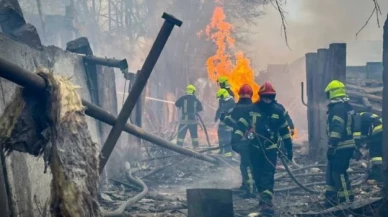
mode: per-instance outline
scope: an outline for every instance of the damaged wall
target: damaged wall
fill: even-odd
[[[29,217],[38,216],[42,216],[44,204],[49,200],[50,190],[51,173],[43,174],[44,166],[43,159],[38,159],[23,153],[14,152],[10,156],[6,158],[6,174],[8,179],[12,208],[12,212],[13,216]],[[80,92],[81,97],[86,100],[91,101],[90,93],[87,88],[87,79],[83,64],[82,57],[62,50],[54,46],[44,47],[42,51],[34,49],[25,44],[17,42],[0,33],[0,57],[8,60],[30,71],[34,71],[38,67],[46,67],[61,75],[72,77],[71,81],[81,87]],[[114,81],[114,75],[113,70],[98,70],[98,72],[104,72],[101,78],[112,78],[99,83],[101,85],[97,92],[99,98],[105,102],[108,107],[104,108],[111,112],[117,111],[116,109],[115,85],[109,84],[110,79]],[[10,101],[16,85],[1,78],[0,89],[0,108],[3,113],[5,104]],[[88,117],[87,120],[90,133],[94,142],[101,144],[100,131],[99,123],[93,119]],[[110,92],[113,96],[108,96]]]

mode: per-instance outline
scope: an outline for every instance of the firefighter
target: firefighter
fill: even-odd
[[[226,89],[221,88],[217,93],[216,97],[220,100],[219,107],[216,112],[215,121],[216,123],[219,119],[221,121],[220,122],[218,126],[218,136],[220,151],[219,153],[224,155],[226,157],[232,157],[232,149],[230,143],[232,135],[231,136],[233,128],[225,124],[223,120],[221,120],[221,116],[232,111],[235,106],[235,102],[233,98]]]
[[[344,202],[349,202],[354,200],[354,196],[351,190],[351,184],[348,175],[347,170],[349,167],[349,162],[353,155],[355,148],[355,142],[352,134],[352,119],[355,112],[349,102],[346,92],[345,85],[341,82],[337,80],[332,80],[327,86],[325,90],[326,95],[330,102],[328,105],[327,118],[327,130],[329,141],[327,153],[328,164],[326,174],[326,181],[325,204],[328,208]]]
[[[381,117],[376,114],[371,113],[367,112],[362,112],[354,115],[353,121],[354,121],[353,135],[356,145],[357,149],[356,153],[360,154],[359,150],[362,146],[362,144],[366,143],[369,150],[371,169],[368,179],[373,180],[379,182],[383,181],[382,178],[382,132],[383,122]]]
[[[286,111],[274,101],[276,96],[276,92],[271,83],[265,82],[259,89],[260,100],[250,106],[250,107],[243,117],[238,120],[237,129],[233,134],[232,143],[236,143],[240,141],[248,131],[247,138],[250,144],[250,157],[253,170],[253,175],[257,189],[260,194],[260,198],[259,205],[261,209],[262,216],[268,217],[273,216],[274,212],[272,203],[274,188],[274,178],[278,153],[277,144],[279,137],[282,139],[287,149],[286,157],[291,161],[293,156],[292,147],[292,141],[285,115]]]
[[[217,80],[217,82],[220,87],[221,88],[226,89],[228,91],[229,95],[233,97],[234,99],[234,95],[233,91],[232,91],[228,80],[227,77],[223,76],[220,76]]]
[[[252,169],[249,152],[249,145],[248,141],[244,135],[244,137],[241,142],[235,144],[231,144],[233,150],[240,154],[240,169],[242,177],[242,184],[240,190],[244,191],[244,195],[240,195],[244,198],[254,198],[256,189],[252,173]],[[221,121],[222,120],[229,126],[236,128],[236,124],[239,119],[244,116],[245,113],[248,112],[249,107],[252,103],[252,98],[253,92],[252,88],[247,84],[245,84],[240,87],[238,94],[239,94],[239,100],[234,108],[231,113],[228,113],[225,118],[221,117]]]
[[[203,109],[201,102],[197,99],[195,95],[196,89],[194,85],[189,84],[186,88],[186,95],[182,96],[176,101],[175,106],[181,109],[182,114],[178,130],[178,135],[177,144],[183,147],[184,140],[188,129],[191,136],[193,148],[197,148],[199,146],[196,115],[199,111],[200,113]]]

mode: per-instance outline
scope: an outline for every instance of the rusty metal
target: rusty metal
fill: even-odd
[[[126,59],[122,59],[122,60],[107,58],[103,58],[92,56],[83,56],[84,62],[93,64],[100,65],[117,68],[124,72],[128,71],[128,64]]]
[[[308,106],[306,102],[304,100],[304,82],[301,82],[301,100],[303,105]]]
[[[111,130],[105,143],[102,149],[100,157],[100,168],[99,166],[100,173],[102,172],[125,126],[131,113],[135,106],[143,90],[154,67],[169,37],[175,25],[181,26],[183,22],[166,13],[163,13],[162,18],[166,19],[165,20],[161,29],[145,61],[141,70],[137,75],[133,86],[122,108],[114,125]]]
[[[4,78],[21,86],[30,89],[30,91],[44,91],[46,87],[46,84],[43,78],[34,73],[28,71],[0,57],[0,77]],[[155,135],[146,132],[141,128],[135,126],[131,124],[125,124],[124,131],[138,137],[157,145],[179,153],[184,155],[208,162],[216,164],[217,163],[216,159],[181,147],[175,144]],[[105,111],[101,108],[85,100],[82,100],[83,105],[86,107],[85,114],[107,124],[113,126],[116,121],[116,117],[113,115]]]

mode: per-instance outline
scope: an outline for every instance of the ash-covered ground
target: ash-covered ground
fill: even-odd
[[[187,216],[186,189],[193,188],[210,188],[233,189],[233,199],[235,216],[257,216],[258,208],[258,199],[243,199],[239,196],[241,192],[237,190],[241,183],[238,154],[234,156],[234,160],[223,160],[221,164],[216,166],[206,162],[176,154],[172,152],[164,152],[164,156],[156,156],[133,165],[131,171],[132,175],[141,179],[147,184],[149,191],[145,197],[126,209],[125,216],[138,217],[174,217]],[[307,213],[323,211],[323,195],[310,193],[298,187],[288,174],[279,160],[277,168],[274,200],[276,215],[280,217],[297,216],[315,216]],[[325,186],[325,166],[311,161],[297,153],[301,151],[296,150],[295,163],[289,165],[296,179],[307,188],[314,191],[324,192]],[[113,210],[125,201],[139,193],[141,189],[127,180],[124,170],[122,176],[110,180],[110,185],[100,190],[100,204],[106,210]],[[366,161],[353,161],[350,170],[350,175],[358,203],[369,203],[370,198],[378,197],[380,193],[380,187],[374,183],[367,183],[365,177],[367,165]],[[207,154],[217,156],[216,152]],[[330,214],[321,216],[334,216]]]

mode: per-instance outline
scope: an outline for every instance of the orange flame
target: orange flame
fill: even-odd
[[[227,77],[232,90],[238,100],[238,89],[244,84],[249,84],[252,88],[254,92],[252,100],[255,101],[259,99],[258,93],[259,89],[259,85],[254,80],[254,72],[250,65],[250,61],[244,56],[243,52],[236,52],[233,56],[229,54],[234,47],[235,41],[231,34],[234,29],[232,25],[225,20],[226,18],[223,8],[219,6],[215,8],[210,24],[207,25],[204,33],[216,44],[217,48],[215,54],[207,59],[206,63],[209,79],[215,83],[220,76],[225,76]],[[202,30],[199,35],[203,34]]]

